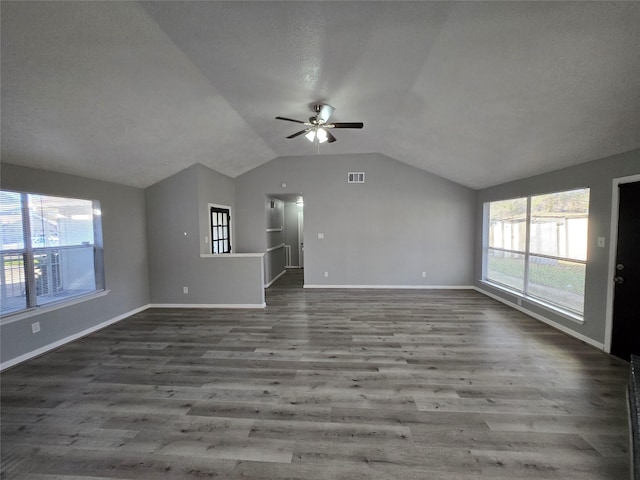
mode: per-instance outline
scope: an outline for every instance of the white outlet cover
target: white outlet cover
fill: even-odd
[[[39,322],[35,322],[31,324],[32,328],[32,333],[35,333],[33,334],[40,332],[40,324]]]
[[[598,237],[597,242],[597,246],[600,248],[604,248],[605,246],[605,237],[601,236],[602,237]]]

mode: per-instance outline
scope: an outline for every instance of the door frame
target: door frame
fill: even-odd
[[[205,244],[207,244],[207,254],[213,254],[213,247],[212,224],[211,209],[213,208],[225,210],[228,210],[230,219],[228,227],[229,229],[229,235],[230,253],[235,253],[234,248],[234,242],[233,237],[234,231],[233,224],[234,220],[232,208],[231,206],[219,204],[212,203],[208,203],[207,211],[208,221],[208,231],[207,236],[209,240],[205,239]]]
[[[611,349],[613,325],[613,313],[615,285],[613,279],[615,275],[615,269],[617,252],[618,234],[619,200],[619,185],[629,183],[640,182],[640,174],[628,176],[613,179],[611,217],[611,226],[609,248],[609,258],[607,288],[606,310],[605,325],[604,351],[611,354]]]
[[[301,208],[301,210],[297,212],[297,218],[298,240],[298,264],[299,268],[304,268],[304,212]]]

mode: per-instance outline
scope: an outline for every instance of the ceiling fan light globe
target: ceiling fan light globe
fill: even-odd
[[[305,134],[305,136],[310,142],[314,142],[316,136],[316,132],[313,130],[311,130]]]
[[[319,143],[323,143],[327,141],[328,139],[327,133],[324,129],[320,128],[317,131],[316,136]]]

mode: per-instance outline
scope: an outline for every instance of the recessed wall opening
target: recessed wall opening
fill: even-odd
[[[300,192],[293,193],[267,194],[266,222],[267,248],[265,259],[265,284],[269,285],[275,281],[279,275],[283,275],[288,269],[304,269],[304,195]]]

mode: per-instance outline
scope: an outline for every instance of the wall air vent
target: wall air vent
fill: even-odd
[[[364,183],[365,181],[365,173],[363,172],[349,172],[348,175],[348,183]]]

